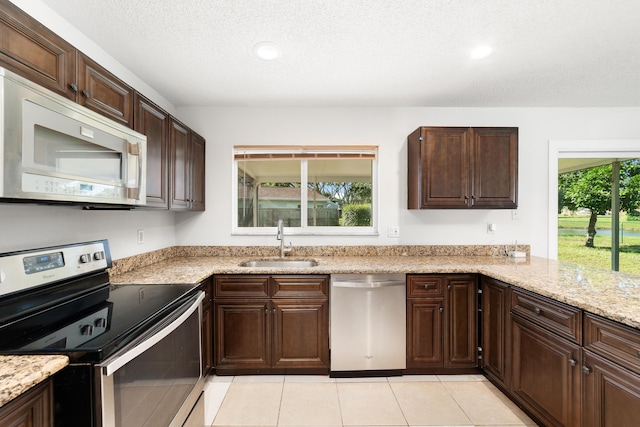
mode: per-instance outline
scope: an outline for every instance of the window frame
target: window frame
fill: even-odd
[[[304,157],[309,155],[346,154],[350,155],[359,154],[373,155],[371,167],[371,226],[308,226],[308,213],[306,209],[301,209],[301,227],[286,227],[286,234],[290,236],[378,236],[378,208],[379,204],[378,167],[378,147],[369,145],[357,146],[299,146],[295,145],[285,146],[253,146],[243,145],[232,147],[232,187],[231,200],[232,218],[232,235],[248,236],[252,235],[259,236],[274,235],[277,231],[277,227],[238,227],[238,177],[239,162],[238,155],[243,152],[249,154],[273,154],[277,156],[292,155],[288,159],[300,161],[300,168],[301,206],[306,206],[308,201],[308,191],[301,191],[308,188],[308,161],[312,159]],[[286,160],[287,158],[278,157],[278,160]],[[323,159],[320,155],[317,159]]]

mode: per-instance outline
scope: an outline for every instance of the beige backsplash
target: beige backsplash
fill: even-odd
[[[298,258],[328,256],[461,256],[504,256],[506,250],[513,250],[513,245],[391,245],[381,246],[371,245],[369,246],[308,246],[294,247],[288,257]],[[111,276],[121,274],[165,260],[177,257],[221,257],[225,256],[242,257],[277,257],[279,253],[279,247],[273,246],[174,246],[113,261],[113,265],[110,271]],[[530,246],[518,244],[518,250],[530,254]]]

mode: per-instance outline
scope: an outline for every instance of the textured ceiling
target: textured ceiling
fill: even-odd
[[[222,0],[41,0],[176,105],[281,105],[366,106],[539,107],[640,106],[640,0]],[[271,63],[257,58],[252,53],[254,44],[268,40],[281,46],[281,57]],[[470,51],[482,43],[494,46],[494,54],[479,60],[470,59]]]

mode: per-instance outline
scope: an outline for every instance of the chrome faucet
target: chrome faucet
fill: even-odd
[[[280,240],[280,258],[284,258],[286,253],[291,252],[292,248],[291,242],[289,248],[285,248],[284,233],[284,223],[282,219],[279,219],[277,225],[277,239]]]

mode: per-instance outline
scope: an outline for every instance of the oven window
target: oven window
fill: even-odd
[[[34,132],[34,162],[39,166],[50,171],[92,179],[116,182],[120,182],[122,178],[122,153],[114,150],[73,137],[39,125],[35,125]]]
[[[198,311],[196,311],[180,326],[161,341],[119,369],[114,374],[114,403],[116,427],[167,426],[177,413],[181,406],[200,378],[200,335]]]

